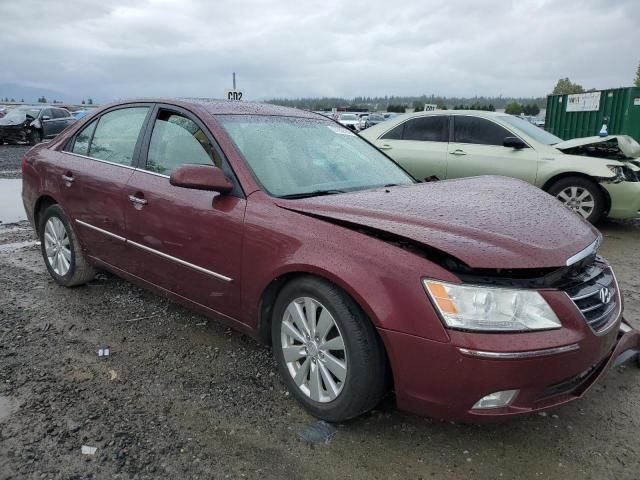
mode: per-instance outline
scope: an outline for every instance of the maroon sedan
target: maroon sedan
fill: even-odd
[[[23,198],[26,211],[41,240],[43,258],[52,277],[63,286],[76,286],[92,280],[96,269],[104,269],[160,293],[272,345],[284,383],[309,412],[328,421],[346,420],[373,408],[392,387],[400,408],[439,418],[475,420],[519,414],[555,406],[582,396],[612,364],[639,355],[640,334],[622,319],[623,301],[612,269],[597,253],[601,238],[598,232],[547,194],[520,181],[495,176],[419,184],[389,158],[349,130],[322,116],[275,106],[226,102],[201,103],[169,100],[144,100],[109,105],[80,120],[52,142],[32,148],[23,161]]]

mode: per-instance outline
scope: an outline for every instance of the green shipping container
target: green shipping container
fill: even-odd
[[[607,124],[609,135],[624,134],[632,137],[640,143],[640,87],[628,87],[571,95],[548,95],[545,122],[545,129],[551,133],[565,140],[575,138],[595,136],[600,132],[603,123]]]

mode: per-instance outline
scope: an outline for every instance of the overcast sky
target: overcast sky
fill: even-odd
[[[447,0],[325,0],[316,2],[279,0],[60,0],[0,0],[0,84],[15,83],[53,89],[69,94],[106,100],[135,96],[177,96],[220,97],[231,84],[231,71],[237,71],[238,85],[249,99],[264,99],[273,97],[440,94],[450,96],[498,95],[535,96],[548,94],[558,78],[567,76],[586,87],[606,88],[631,85],[640,57],[640,0],[517,0]]]

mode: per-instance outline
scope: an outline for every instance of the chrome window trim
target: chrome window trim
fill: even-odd
[[[588,246],[574,255],[569,258],[566,262],[566,266],[570,266],[582,260],[592,254],[597,252],[599,248],[602,241],[602,235],[599,235],[597,239]]]
[[[171,176],[155,172],[150,171],[143,168],[137,168],[138,172],[151,174],[152,175],[169,179],[170,177]]]
[[[545,356],[556,355],[575,351],[579,349],[579,345],[574,343],[566,346],[537,350],[518,352],[502,352],[480,351],[458,347],[458,349],[463,355],[480,358],[504,360],[515,359],[522,359],[535,358]]]
[[[122,242],[126,242],[125,238],[115,234],[108,231],[95,226],[77,219],[76,218],[75,222],[83,226],[103,234],[111,237]]]
[[[233,282],[232,278],[226,276],[191,263],[138,243],[125,238],[80,220],[76,219],[75,222],[81,225],[96,231],[143,250],[192,269],[211,276],[217,279],[227,282]]]
[[[121,167],[126,168],[133,170],[137,170],[137,168],[130,165],[126,165],[97,158],[83,155],[68,151],[64,150],[61,153],[67,154],[86,159],[96,161],[107,164]]]
[[[167,254],[130,240],[127,240],[127,243],[146,251],[155,254],[164,258],[175,262],[179,264],[209,275],[220,280],[227,282],[231,282],[233,280],[231,278],[204,268],[181,259]]]

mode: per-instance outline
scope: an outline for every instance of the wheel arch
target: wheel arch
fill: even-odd
[[[281,273],[270,281],[262,291],[259,300],[257,326],[257,336],[259,341],[268,345],[271,345],[271,316],[274,305],[278,295],[285,285],[298,278],[305,277],[314,277],[329,283],[337,287],[345,293],[363,313],[375,329],[377,323],[371,318],[372,314],[368,305],[363,304],[363,299],[359,298],[353,289],[349,288],[344,282],[327,272],[317,271],[311,269],[307,270],[298,268]]]
[[[547,192],[551,187],[554,183],[565,178],[574,177],[582,178],[590,181],[594,183],[599,189],[602,194],[605,201],[605,206],[604,210],[605,214],[609,212],[611,208],[611,198],[607,190],[602,186],[598,180],[591,176],[583,173],[577,172],[564,172],[555,175],[550,178],[542,185],[541,189]]]
[[[48,194],[44,194],[39,197],[36,201],[34,208],[33,214],[34,220],[34,228],[37,234],[39,234],[39,227],[41,215],[46,209],[52,205],[60,203],[54,198]]]

